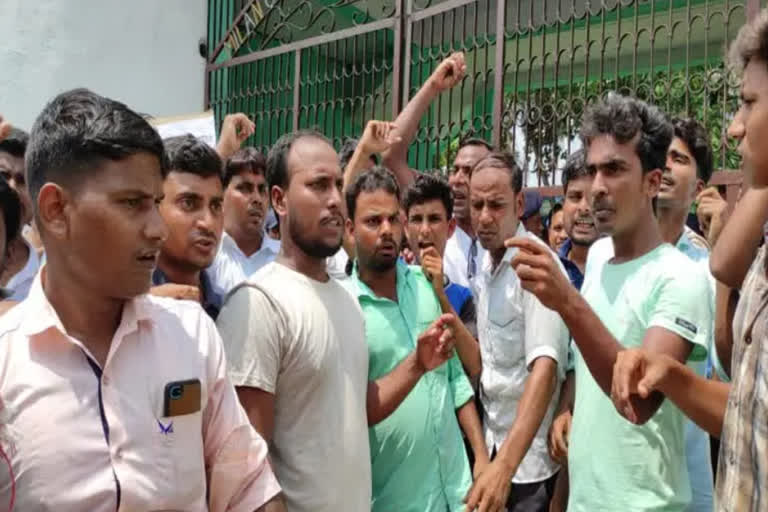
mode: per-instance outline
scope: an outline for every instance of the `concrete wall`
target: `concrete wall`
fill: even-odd
[[[176,115],[202,111],[204,88],[204,59],[198,54],[198,40],[206,35],[207,17],[207,2],[201,0],[0,0],[0,111],[11,123],[28,130],[44,104],[58,93],[76,87],[87,87],[99,93],[127,103],[134,110],[156,116]]]

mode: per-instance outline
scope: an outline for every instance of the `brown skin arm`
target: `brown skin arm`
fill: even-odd
[[[282,495],[277,495],[268,502],[261,507],[256,510],[256,512],[286,512],[286,509],[282,499]]]
[[[738,301],[738,293],[717,281],[716,286],[715,336],[715,346],[718,358],[722,367],[726,374],[731,375],[731,361],[733,342],[733,333],[732,326],[736,308]]]
[[[245,411],[252,425],[267,443],[271,442],[274,431],[275,401],[274,395],[258,388],[239,386],[236,390],[239,400]]]
[[[490,461],[488,452],[483,435],[480,421],[474,401],[471,399],[457,409],[457,415],[458,421],[472,448],[475,458],[475,466],[472,470],[475,477],[487,466]]]

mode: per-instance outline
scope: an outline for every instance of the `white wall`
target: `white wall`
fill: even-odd
[[[157,116],[177,115],[202,111],[204,98],[204,59],[198,54],[198,40],[206,35],[207,19],[206,0],[0,0],[0,111],[11,123],[28,130],[44,104],[58,93],[76,87],[87,87],[101,94],[124,102],[136,111]]]

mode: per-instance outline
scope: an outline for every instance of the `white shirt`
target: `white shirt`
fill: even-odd
[[[560,384],[564,378],[569,334],[566,326],[558,314],[542,305],[534,295],[524,290],[510,262],[517,249],[509,248],[497,268],[493,271],[490,253],[485,254],[480,273],[473,281],[473,290],[477,303],[477,323],[483,370],[480,379],[480,396],[485,411],[484,426],[486,444],[489,451],[500,448],[513,424],[531,366],[538,357],[549,357],[557,363],[557,384],[545,416],[528,451],[513,478],[513,482],[523,484],[543,481],[555,474],[560,467],[550,458],[547,447],[547,436],[559,398]],[[528,233],[520,222],[516,235],[531,238],[547,248],[559,264],[559,258],[537,237]],[[560,263],[560,271],[565,272]]]
[[[443,257],[444,273],[453,282],[470,289],[470,279],[468,275],[469,263],[469,256],[472,249],[473,240],[467,233],[457,226],[453,236],[448,239]],[[475,245],[477,252],[474,258],[474,266],[478,274],[486,251],[482,247],[478,240]]]
[[[236,286],[247,279],[267,264],[275,259],[280,249],[280,242],[271,238],[265,233],[262,242],[261,248],[250,256],[245,255],[231,236],[224,231],[219,250],[213,263],[206,271],[210,278],[214,289],[218,294],[225,296]]]
[[[0,446],[9,461],[0,460],[0,509],[5,510],[12,494],[7,461],[15,478],[15,511],[112,512],[118,510],[178,510],[202,512],[254,511],[280,491],[267,459],[267,445],[250,424],[227,377],[222,342],[213,323],[197,303],[141,296],[127,302],[104,365],[100,366],[80,341],[68,335],[37,277],[27,299],[0,318]],[[191,380],[199,381],[199,398],[192,392],[186,409],[167,415],[164,405],[168,383]]]
[[[40,266],[40,261],[36,251],[26,239],[22,237],[23,242],[27,247],[29,251],[29,255],[26,264],[21,270],[11,277],[5,287],[7,289],[12,290],[13,294],[7,299],[15,301],[22,301],[28,296],[30,289],[39,270]]]
[[[371,465],[366,407],[368,378],[368,353],[362,312],[357,300],[335,278],[322,283],[275,262],[267,265],[243,286],[234,292],[222,309],[217,321],[228,357],[230,377],[235,385],[261,389],[275,396],[274,435],[269,448],[276,475],[283,489],[288,512],[358,512],[371,509]]]
[[[344,248],[342,246],[334,255],[326,259],[327,271],[328,274],[335,279],[344,280],[348,279],[349,277],[346,273],[346,266],[349,260],[349,258]]]

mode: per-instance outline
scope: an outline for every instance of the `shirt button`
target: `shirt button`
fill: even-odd
[[[752,342],[751,332],[745,336],[745,340],[744,340],[746,344],[751,344]]]
[[[115,454],[114,455],[116,459],[121,460],[123,456],[123,451],[121,447],[119,447],[115,450]]]
[[[109,386],[111,382],[110,378],[108,376],[104,375],[102,378],[102,384],[105,386]]]

